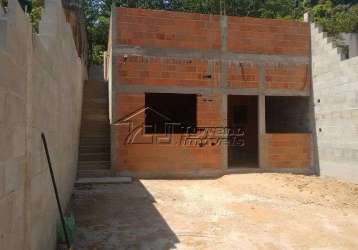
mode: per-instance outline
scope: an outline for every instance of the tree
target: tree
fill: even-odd
[[[322,25],[325,31],[332,35],[336,35],[341,32],[358,32],[358,5],[357,1],[337,0],[334,1],[328,0],[319,3],[311,8],[311,11],[316,21]]]
[[[323,26],[325,30],[331,34],[337,34],[340,32],[358,32],[358,0],[114,0],[117,7],[160,9],[176,11],[194,12],[208,14],[219,14],[221,13],[232,16],[245,16],[271,18],[296,19],[301,19],[304,12],[309,11],[313,14],[315,20]],[[109,22],[112,0],[84,0],[84,8],[87,20],[87,26],[90,48],[90,59],[91,63],[98,64],[102,63],[103,57],[103,53],[107,48],[107,43],[109,27]]]

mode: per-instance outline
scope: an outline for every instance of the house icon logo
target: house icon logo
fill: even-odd
[[[152,115],[157,116],[159,119],[164,120],[169,122],[173,120],[172,119],[158,111],[151,107],[143,107],[120,119],[114,123],[113,124],[113,125],[117,125],[121,123],[130,121],[135,119],[139,117],[144,114],[145,116]]]
[[[113,123],[112,126],[116,126],[120,129],[119,134],[125,145],[138,144],[172,144],[186,146],[196,146],[200,147],[211,146],[217,146],[223,143],[235,146],[243,147],[245,144],[244,136],[245,134],[243,130],[235,128],[209,127],[201,127],[183,126],[182,123],[174,121],[166,115],[151,107],[143,107],[122,118]]]
[[[162,142],[165,141],[169,143],[171,139],[171,134],[173,133],[174,127],[177,127],[181,125],[180,123],[174,121],[166,115],[162,113],[151,107],[143,107],[118,120],[111,125],[113,126],[128,127],[128,136],[127,134],[124,144],[149,144],[158,143],[158,139]]]

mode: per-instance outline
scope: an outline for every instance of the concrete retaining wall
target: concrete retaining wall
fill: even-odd
[[[41,131],[46,134],[62,202],[65,206],[69,200],[76,172],[82,95],[83,72],[81,62],[77,54],[70,27],[65,21],[61,2],[57,0],[46,0],[40,24],[39,34],[33,34],[29,19],[23,12],[16,0],[9,0],[8,14],[0,13],[0,155],[0,248],[10,250],[28,249],[35,250],[45,250],[54,249],[56,234],[56,224],[58,213],[40,135]]]
[[[344,180],[358,183],[358,58],[354,57],[343,61],[344,56],[340,49],[336,47],[332,39],[328,37],[317,24],[311,23],[312,70],[314,105],[316,124],[316,129],[320,170],[320,175],[333,177]]]

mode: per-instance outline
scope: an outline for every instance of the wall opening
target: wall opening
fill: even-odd
[[[277,96],[266,96],[265,100],[266,108],[266,133],[310,133],[311,131],[310,117],[309,106],[309,97],[305,97]]]
[[[183,94],[161,93],[145,93],[145,133],[192,133],[196,131],[197,123],[197,96],[194,94]]]
[[[235,168],[239,167],[252,168],[258,167],[258,96],[248,96],[228,95],[228,128],[238,132],[230,135],[230,142],[228,146],[228,164],[229,168]],[[239,141],[241,143],[232,143]]]

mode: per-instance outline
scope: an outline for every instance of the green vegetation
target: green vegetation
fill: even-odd
[[[245,16],[271,18],[296,19],[302,19],[304,12],[310,11],[317,22],[321,24],[328,33],[335,35],[340,32],[358,32],[358,0],[260,0],[114,0],[117,7],[118,6],[136,8],[164,9],[177,11],[194,12],[209,14],[218,14],[222,13],[232,16]],[[112,0],[83,0],[85,13],[87,18],[87,25],[90,48],[90,61],[94,64],[101,64],[103,59],[103,53],[107,48],[110,12]]]
[[[0,6],[2,7],[6,7],[7,5],[7,0],[0,0]]]
[[[18,0],[19,3],[22,9],[29,15],[33,28],[34,32],[38,32],[39,24],[39,23],[41,19],[41,15],[44,4],[44,0]],[[8,5],[8,0],[0,0],[0,7],[4,8],[5,11]]]
[[[296,19],[302,19],[304,12],[310,11],[316,21],[321,24],[328,33],[332,35],[336,35],[340,32],[358,32],[358,0],[87,0],[83,0],[83,6],[87,21],[87,26],[90,50],[89,54],[90,62],[94,64],[101,64],[103,60],[103,53],[107,48],[110,15],[111,11],[112,1],[115,1],[116,6],[136,8],[164,9],[177,11],[194,12],[208,14],[224,14],[232,16],[245,16],[269,18]],[[44,4],[44,0],[19,0],[20,4],[28,12],[35,31],[38,32],[38,26],[43,8]],[[7,6],[7,0],[0,0],[0,6],[4,7]]]
[[[107,48],[109,27],[111,10],[112,4],[112,0],[83,0],[84,11],[86,16],[88,36],[89,46],[90,51],[89,56],[90,63],[95,64],[101,64],[103,60],[103,53]]]
[[[322,25],[326,31],[333,35],[342,32],[358,32],[358,1],[356,0],[351,1],[345,0],[330,0],[326,1],[323,1],[318,4],[311,7],[311,12],[314,17],[316,21]]]
[[[39,23],[41,19],[42,12],[44,4],[43,0],[33,0],[28,5],[30,9],[28,10],[31,21],[33,28],[34,31],[38,33],[39,31]]]

